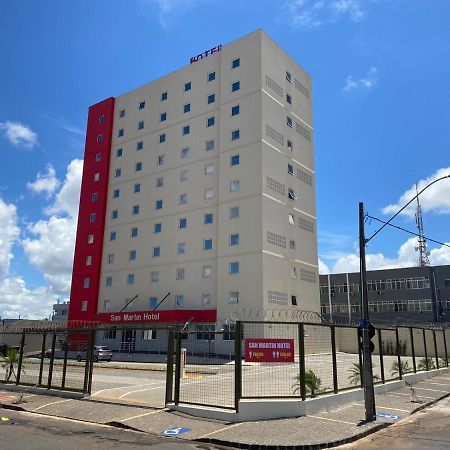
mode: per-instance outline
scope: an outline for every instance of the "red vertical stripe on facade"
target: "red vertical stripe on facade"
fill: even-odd
[[[84,163],[80,197],[80,204],[73,266],[72,281],[68,317],[68,321],[91,321],[96,318],[101,268],[106,209],[107,203],[108,183],[115,99],[111,97],[90,107],[88,115]],[[94,242],[89,243],[88,239],[91,234]],[[85,287],[86,280],[89,280],[89,286]],[[86,311],[82,306],[86,304]],[[96,180],[97,173],[99,178]]]

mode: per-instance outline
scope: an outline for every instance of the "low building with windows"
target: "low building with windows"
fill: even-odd
[[[191,58],[187,66],[115,98],[111,97],[89,108],[83,173],[68,322],[95,321],[118,326],[148,324],[190,323],[197,327],[197,340],[212,341],[205,324],[216,324],[227,329],[230,316],[235,310],[298,309],[319,312],[319,293],[311,91],[311,77],[273,41],[261,29],[226,45],[219,45]],[[131,330],[107,331],[105,338],[109,345],[137,349],[142,341],[148,349],[155,347],[162,333]]]
[[[450,265],[429,267],[412,267],[393,269],[367,271],[368,300],[370,317],[377,320],[420,322],[445,322],[450,321]],[[341,320],[352,320],[361,318],[360,295],[360,277],[359,273],[348,273],[320,275],[320,290],[321,312],[323,316]]]

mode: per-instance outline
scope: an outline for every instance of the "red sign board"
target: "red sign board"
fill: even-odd
[[[262,338],[260,339],[245,339],[245,362],[294,362],[294,339],[280,339]]]

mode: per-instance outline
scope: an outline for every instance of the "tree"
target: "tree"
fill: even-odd
[[[310,393],[312,399],[322,390],[322,385],[321,380],[312,370],[308,370],[305,374],[304,382],[305,382],[306,391]],[[301,379],[300,374],[295,377],[296,382],[293,386],[295,394],[301,389]]]
[[[419,362],[417,367],[419,371],[420,370],[432,370],[436,368],[434,360],[431,358],[422,358]]]
[[[16,349],[8,349],[5,358],[4,356],[1,364],[2,368],[6,369],[5,377],[5,381],[8,382],[13,374],[16,380],[17,378],[16,372],[14,367],[19,365],[19,351]],[[24,371],[23,366],[22,369]]]
[[[399,376],[399,365],[397,361],[395,362],[393,362],[391,368],[391,376]],[[401,370],[402,374],[404,374],[410,372],[411,370],[407,361],[401,361]]]
[[[361,384],[361,367],[359,363],[353,363],[349,370],[350,374],[347,379],[350,381],[350,384],[358,385]],[[377,375],[373,375],[373,380],[376,381],[380,380],[380,377]],[[376,367],[373,364],[372,368]]]

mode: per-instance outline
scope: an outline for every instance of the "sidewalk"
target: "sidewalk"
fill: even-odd
[[[154,409],[132,405],[109,403],[88,398],[80,399],[72,399],[36,394],[24,394],[21,404],[14,405],[19,395],[0,385],[0,403],[5,408],[21,409],[25,411],[103,424],[129,428],[148,433],[162,435],[167,429],[172,437],[178,433],[178,438],[252,449],[304,449],[327,448],[350,442],[387,426],[450,394],[450,368],[434,377],[414,384],[415,396],[407,386],[389,392],[376,395],[377,414],[381,414],[374,423],[357,426],[364,417],[364,402],[355,402],[334,410],[296,418],[238,423],[231,423],[196,418],[162,409]]]

